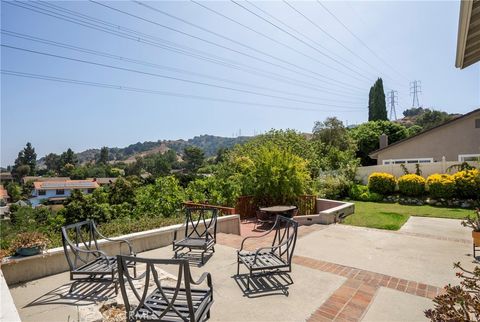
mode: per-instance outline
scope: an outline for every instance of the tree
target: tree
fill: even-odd
[[[425,112],[423,113],[416,119],[415,124],[422,127],[425,130],[429,129],[442,124],[452,119],[452,116],[445,112],[435,110],[425,109]]]
[[[47,170],[58,172],[60,169],[60,158],[61,160],[60,156],[54,153],[49,153],[51,154],[46,155],[44,159],[45,165],[47,168]]]
[[[190,171],[194,172],[203,165],[205,157],[204,154],[203,150],[197,147],[193,146],[189,146],[184,149],[184,155],[185,167]]]
[[[133,183],[125,179],[126,178],[119,177],[112,186],[109,193],[109,198],[110,204],[121,204],[125,202],[132,204],[134,204],[135,200],[135,187]]]
[[[314,139],[317,139],[328,146],[332,146],[344,150],[351,149],[354,147],[354,143],[349,134],[347,130],[344,126],[342,121],[341,121],[335,117],[329,117],[323,122],[316,121],[313,130]]]
[[[11,200],[11,202],[16,202],[21,199],[22,195],[21,187],[16,183],[15,182],[11,182],[6,185],[6,189]]]
[[[60,163],[61,167],[65,167],[65,165],[69,164],[74,166],[78,163],[78,159],[74,152],[73,152],[71,148],[68,148],[68,150],[62,153],[60,157]]]
[[[30,142],[27,142],[25,148],[19,152],[14,164],[12,171],[17,178],[21,178],[27,175],[34,175],[36,168],[36,161],[37,155],[35,151]]]
[[[403,113],[404,116],[407,117],[417,116],[423,114],[425,111],[426,110],[421,107],[419,107],[417,108],[413,107],[409,109],[406,109]]]
[[[386,107],[385,95],[383,86],[383,82],[381,78],[378,78],[377,80],[370,90],[369,95],[369,121],[380,120],[388,120],[388,115]]]
[[[103,164],[107,164],[109,159],[109,148],[105,146],[101,148],[99,157],[97,163]]]
[[[377,163],[373,160],[368,155],[379,148],[379,136],[384,133],[388,136],[389,143],[393,143],[407,137],[407,130],[404,126],[394,122],[386,121],[371,121],[362,124],[351,130],[350,133],[355,140],[358,146],[357,155],[361,160],[362,165],[372,165]]]
[[[420,126],[418,125],[414,125],[407,128],[407,136],[410,137],[416,135],[422,131],[424,129]]]

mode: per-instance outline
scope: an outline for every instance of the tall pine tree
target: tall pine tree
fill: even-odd
[[[369,121],[382,120],[388,120],[388,115],[386,106],[385,95],[383,87],[383,82],[381,78],[378,78],[374,85],[371,88],[369,94]]]

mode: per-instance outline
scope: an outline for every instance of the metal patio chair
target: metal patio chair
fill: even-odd
[[[119,273],[119,277],[121,292],[124,302],[128,321],[206,321],[210,316],[210,309],[213,303],[213,290],[211,276],[209,273],[203,273],[198,281],[194,281],[191,276],[189,262],[185,259],[150,259],[135,257],[123,256],[119,255],[117,258]],[[177,280],[169,286],[164,282],[159,279],[158,266],[167,266],[169,265],[178,266]],[[137,278],[131,276],[127,266],[131,262],[141,264],[145,264],[146,270]],[[207,288],[192,288],[191,285],[199,285],[206,281]],[[143,290],[138,289],[138,281],[143,281]],[[131,291],[131,298],[128,297],[127,289]],[[132,303],[132,299],[137,303]]]
[[[204,254],[210,250],[215,253],[216,233],[218,210],[219,209],[207,207],[187,207],[185,210],[186,219],[185,220],[185,230],[184,237],[177,241],[177,229],[174,233],[173,250],[175,253],[175,258],[178,258],[178,252],[186,248],[190,251],[195,250],[201,250],[201,263],[204,264]]]
[[[242,241],[240,250],[237,251],[237,275],[238,277],[241,263],[249,269],[249,275],[247,285],[247,291],[250,286],[250,280],[255,272],[259,272],[262,274],[274,274],[280,272],[291,272],[291,264],[297,238],[298,222],[283,216],[277,216],[274,226],[264,234],[257,236],[253,236],[247,237]],[[271,246],[259,248],[252,252],[243,250],[244,245],[246,240],[263,237],[272,234],[273,238]]]
[[[98,239],[104,239],[110,241],[116,241],[126,244],[128,248],[129,255],[136,256],[129,241],[124,239],[115,239],[107,238],[99,232],[93,220],[84,221],[68,225],[62,227],[62,242],[66,258],[70,268],[70,280],[78,282],[110,282],[114,284],[116,293],[118,293],[118,288],[116,275],[117,271],[117,264],[116,257],[108,255],[98,247]],[[129,267],[133,268],[135,276],[136,274],[136,266],[132,263]],[[70,287],[70,292],[74,289],[75,283]]]

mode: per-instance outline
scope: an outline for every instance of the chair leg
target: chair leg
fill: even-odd
[[[237,257],[237,275],[238,277],[239,273],[240,262]]]
[[[250,290],[250,282],[252,275],[252,273],[251,270],[247,278],[247,286],[246,290]]]

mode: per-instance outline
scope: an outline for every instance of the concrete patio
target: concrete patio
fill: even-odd
[[[461,261],[467,268],[474,267],[469,229],[462,228],[457,220],[449,220],[412,217],[400,231],[394,232],[341,225],[322,225],[300,226],[294,260],[293,271],[290,275],[293,285],[286,276],[256,279],[250,292],[245,289],[245,275],[236,276],[236,249],[243,237],[231,234],[218,234],[218,243],[215,253],[202,268],[192,264],[192,277],[197,278],[206,270],[212,274],[214,289],[214,302],[211,313],[211,321],[325,321],[329,320],[370,321],[425,321],[423,310],[432,307],[431,298],[440,293],[445,284],[458,282],[452,267],[452,262]],[[11,286],[10,290],[17,308],[23,321],[87,321],[89,316],[84,313],[96,302],[114,297],[113,288],[107,285],[87,286],[78,291],[89,296],[82,298],[76,291],[68,296],[69,282],[67,273],[61,273],[22,284]],[[170,246],[143,252],[140,256],[158,258],[171,258],[173,254]],[[251,231],[252,223],[242,224],[242,235],[258,234]],[[248,247],[253,248],[269,242],[264,238]]]

